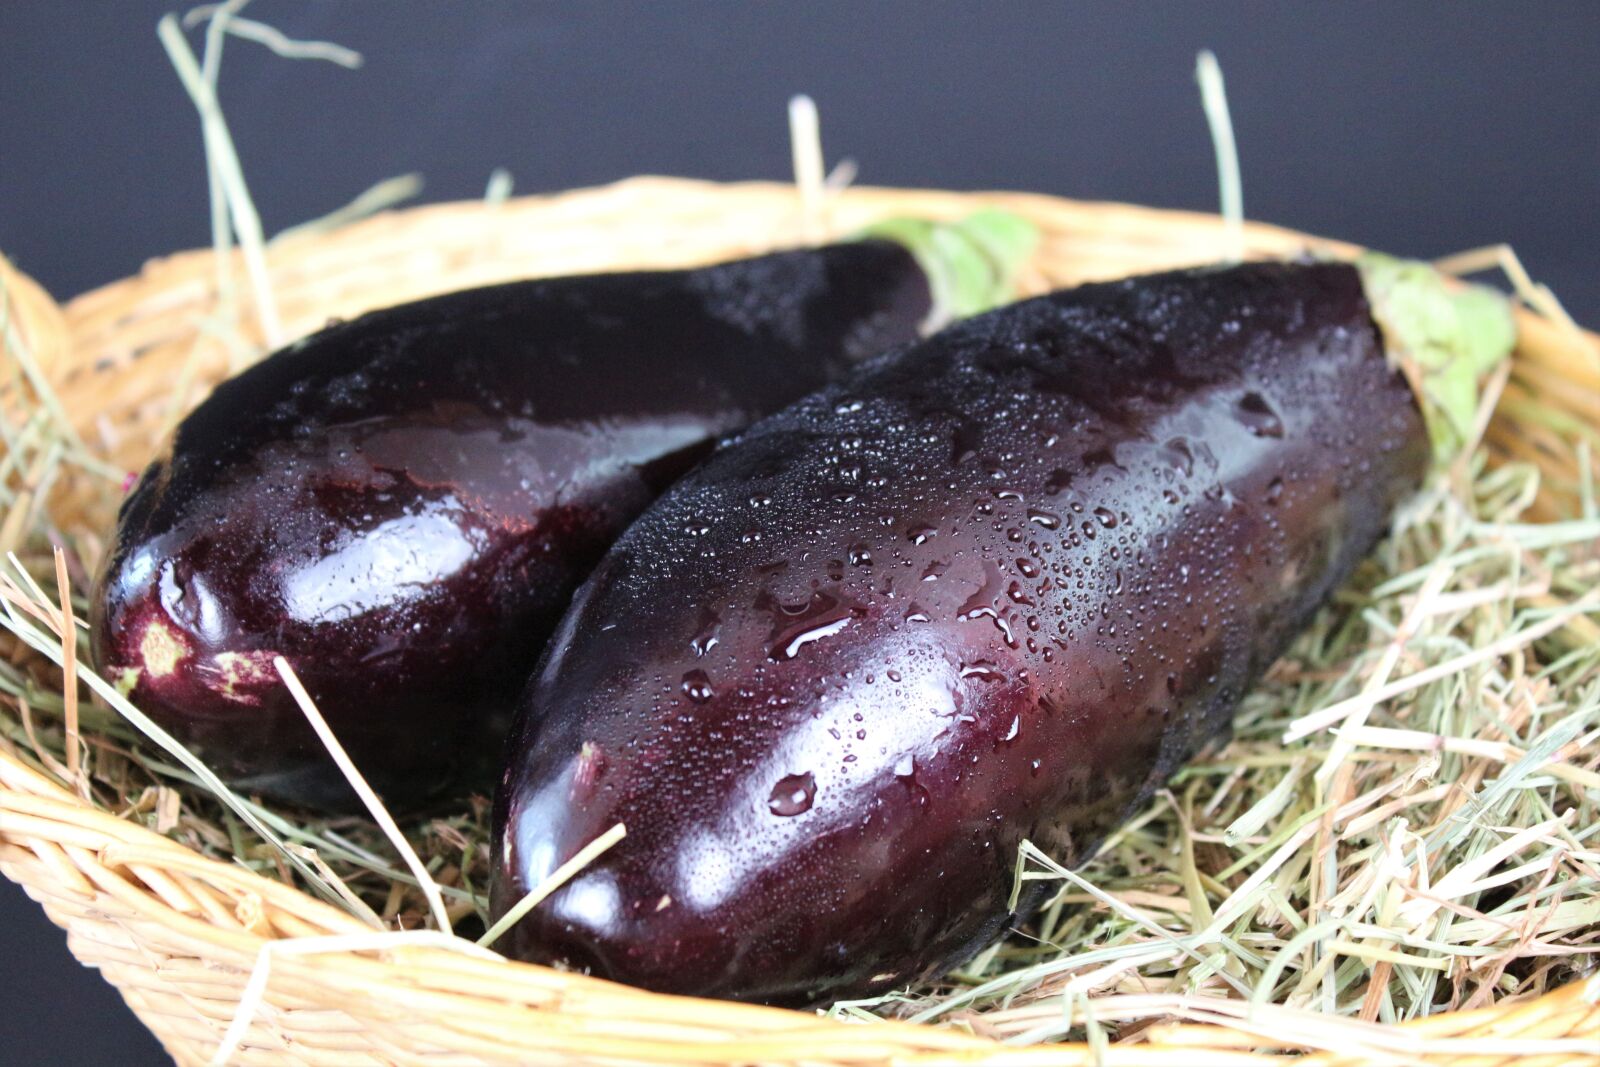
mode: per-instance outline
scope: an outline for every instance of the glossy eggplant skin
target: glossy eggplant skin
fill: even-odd
[[[929,284],[909,253],[891,242],[865,241],[753,258],[691,271],[612,274],[530,281],[460,292],[369,314],[311,335],[218,387],[183,423],[125,501],[94,600],[93,645],[96,661],[142,708],[236,786],[290,803],[338,811],[358,803],[275,673],[273,656],[293,665],[356,764],[392,808],[413,808],[453,787],[490,789],[515,700],[572,591],[625,525],[722,435],[817,388],[863,358],[913,338],[930,310]]]
[[[1260,264],[1084,286],[995,311],[868,364],[849,378],[749,428],[660,498],[615,545],[576,597],[522,703],[495,812],[493,909],[500,914],[581,847],[620,821],[627,836],[513,928],[498,949],[665,991],[790,1005],[871,994],[933,977],[969,956],[1038,904],[1008,910],[1018,843],[1027,838],[1067,863],[1080,862],[1198,748],[1227,737],[1238,700],[1382,535],[1393,505],[1418,484],[1429,447],[1410,388],[1388,364],[1357,273],[1351,266]]]

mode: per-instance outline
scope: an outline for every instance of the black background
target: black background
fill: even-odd
[[[493,167],[507,167],[524,193],[655,172],[725,179],[787,177],[785,100],[799,90],[817,98],[828,159],[855,158],[864,183],[1018,189],[1209,210],[1216,206],[1214,163],[1192,76],[1195,50],[1211,46],[1223,62],[1242,160],[1246,210],[1253,217],[1424,257],[1508,239],[1583,321],[1600,322],[1600,3],[1470,4],[758,3],[324,2],[260,0],[247,11],[295,35],[333,39],[365,54],[362,71],[279,59],[252,42],[229,42],[221,89],[246,174],[269,232],[329,211],[382,177],[420,170],[429,200],[479,196]],[[0,248],[62,298],[135,271],[144,258],[209,240],[198,124],[153,34],[166,4],[144,0],[3,0],[0,4]],[[101,982],[76,967],[37,908],[6,882],[0,892],[0,1056],[11,1062],[160,1063],[160,1052]]]

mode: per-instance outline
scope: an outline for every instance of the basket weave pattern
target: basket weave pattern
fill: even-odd
[[[855,1025],[802,1013],[655,995],[601,981],[438,947],[304,953],[274,950],[264,998],[234,1059],[239,1063],[424,1064],[584,1062],[646,1064],[1104,1064],[1173,1067],[1281,1062],[1282,1040],[1253,1030],[1248,1016],[1151,1027],[1135,1045],[1011,1048],[961,1031],[901,1024]],[[529,276],[690,265],[846,233],[890,213],[952,218],[984,206],[1011,209],[1038,224],[1044,239],[1023,280],[1028,292],[1214,260],[1226,245],[1216,217],[1026,195],[856,189],[831,197],[823,217],[803,217],[792,187],[637,179],[602,188],[501,203],[441,205],[382,215],[332,232],[291,237],[269,248],[270,275],[287,336],[297,336],[339,317],[447,290]],[[180,1063],[205,1063],[219,1046],[266,944],[293,939],[373,933],[362,921],[275,881],[199,855],[139,825],[96,810],[0,743],[0,872],[23,886],[68,933],[73,954],[108,978]],[[217,311],[216,265],[210,252],[188,252],[152,262],[139,274],[59,307],[20,274],[5,276],[12,319],[87,443],[119,468],[142,468],[176,414],[230,372],[237,358],[203,326]],[[1570,1044],[1542,1055],[1495,1054],[1494,1041],[1582,1039],[1600,1053],[1599,976],[1534,1000],[1428,1018],[1389,1030],[1385,1047],[1405,1046],[1404,1063],[1469,1065],[1573,1063]],[[63,530],[105,532],[118,503],[103,482],[66,472],[50,492],[51,519]],[[1513,386],[1549,395],[1562,380],[1540,351],[1551,325],[1525,315]],[[1351,254],[1354,247],[1252,223],[1245,229],[1248,255]],[[1299,1062],[1330,1066],[1402,1061],[1352,1049],[1320,1051]],[[236,307],[248,333],[255,319],[241,271]],[[1501,423],[1490,438],[1513,452],[1524,435]],[[13,391],[0,402],[23,411],[30,398]],[[1600,396],[1600,371],[1580,392]]]

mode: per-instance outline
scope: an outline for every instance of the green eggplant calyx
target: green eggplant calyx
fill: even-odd
[[[1039,234],[1033,224],[1011,212],[990,208],[948,223],[908,217],[889,218],[869,225],[856,236],[863,238],[882,238],[901,244],[914,256],[928,278],[934,304],[929,330],[1012,301],[1016,296],[1017,275],[1037,247]]]
[[[1390,354],[1411,381],[1426,422],[1436,460],[1447,464],[1473,443],[1483,383],[1508,358],[1516,344],[1516,328],[1509,298],[1491,288],[1449,281],[1429,264],[1368,252],[1357,260],[1368,298]]]

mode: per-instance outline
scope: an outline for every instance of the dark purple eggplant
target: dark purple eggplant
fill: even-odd
[[[867,995],[932,978],[970,956],[1039,903],[1032,893],[1008,910],[1018,846],[1026,838],[1068,864],[1081,862],[1194,752],[1227,737],[1238,701],[1387,529],[1391,508],[1417,485],[1429,462],[1429,438],[1411,388],[1389,361],[1356,267],[1337,264],[1252,264],[1085,286],[994,311],[885,358],[747,430],[666,493],[617,542],[575,598],[522,702],[495,811],[493,910],[499,916],[585,844],[620,822],[627,836],[526,916],[497,946],[521,958],[562,964],[656,990],[785,1004]]]
[[[863,358],[916,336],[925,319],[981,297],[972,272],[996,291],[1016,254],[1019,221],[993,213],[945,228],[912,223],[904,244],[871,239],[766,256],[689,271],[613,274],[520,282],[447,295],[365,315],[297,342],[221,386],[185,420],[126,500],[94,600],[94,658],[137,704],[237,787],[309,807],[350,809],[357,801],[275,673],[274,656],[293,665],[359,768],[392,807],[411,808],[457,784],[490,788],[514,701],[572,590],[624,526],[722,435],[815,389]],[[941,248],[906,251],[932,235]]]

